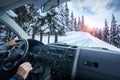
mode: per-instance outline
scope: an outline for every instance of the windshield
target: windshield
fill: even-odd
[[[119,51],[120,51],[119,46],[120,48],[120,16],[117,15],[120,14],[119,8],[120,10],[120,1],[118,0],[76,0],[72,0],[66,3],[62,4],[61,4],[55,8],[52,9],[44,13],[42,13],[40,9],[36,8],[33,4],[28,4],[12,10],[7,11],[7,14],[12,18],[22,27],[24,31],[34,39],[36,39],[46,44],[53,43],[66,43],[72,45],[87,47],[100,47],[112,50]]]

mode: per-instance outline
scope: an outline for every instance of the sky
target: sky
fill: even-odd
[[[72,12],[73,10],[74,14],[74,15],[76,18],[79,17],[81,18],[83,14],[85,20],[85,24],[90,27],[94,27],[103,28],[104,26],[105,19],[107,20],[109,27],[111,22],[112,16],[113,13],[115,17],[118,25],[120,25],[120,0],[72,0],[68,2],[69,11]]]
[[[59,36],[58,39],[58,43],[66,43],[70,45],[73,45],[85,47],[92,47],[105,48],[110,49],[108,50],[119,51],[120,53],[120,49],[103,41],[97,38],[96,38],[88,33],[84,32],[79,32],[71,31],[73,32],[68,32],[67,31],[66,36]],[[43,40],[42,40],[44,44],[49,44],[47,43],[48,39],[48,36],[43,36]],[[55,38],[54,36],[50,36],[50,43],[54,43],[54,39],[55,41],[54,37]],[[37,35],[36,34],[35,39],[39,40],[40,38],[38,37],[41,37]],[[72,34],[72,38],[71,36]]]

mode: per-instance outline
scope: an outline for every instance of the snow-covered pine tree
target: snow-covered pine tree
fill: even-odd
[[[65,32],[71,31],[69,29],[69,11],[67,3],[65,5]]]
[[[55,36],[55,44],[58,40],[58,31],[59,31],[61,26],[60,25],[58,22],[59,22],[58,19],[58,17],[56,17],[58,13],[57,13],[56,9],[53,9],[49,11],[46,16],[47,23],[49,27],[50,32],[49,30],[48,34],[48,38],[50,38],[51,37],[49,36],[54,34]],[[47,39],[49,40],[51,39]]]
[[[84,20],[84,16],[82,16],[81,28],[82,31],[85,31],[85,27]]]
[[[109,28],[107,20],[105,20],[105,27],[103,29],[103,39],[104,41],[109,43]]]
[[[79,17],[77,25],[78,31],[81,31],[81,22],[80,17]]]
[[[99,29],[98,28],[94,28],[94,35],[93,36],[97,37]],[[91,30],[91,32],[92,32],[92,31]]]
[[[37,11],[39,10],[32,4],[28,4],[23,6],[22,6],[18,8],[17,8],[14,10],[15,12],[18,16],[16,19],[16,23],[17,21],[18,23],[26,32],[32,36],[33,39],[35,35],[37,31],[36,31],[38,27],[37,25],[38,21],[37,22],[39,15],[38,17],[39,13]]]
[[[14,11],[18,16],[17,18],[16,16],[16,21],[23,29],[24,27],[23,23],[29,20],[30,19],[32,18],[29,16],[28,17],[27,11],[25,6],[21,6],[21,7],[14,9]]]
[[[102,30],[100,29],[98,29],[97,33],[97,37],[100,39],[102,39]]]
[[[74,18],[74,25],[75,31],[78,31],[77,24],[76,18]]]
[[[73,12],[71,12],[70,21],[70,26],[69,24],[70,31],[75,31],[74,23],[75,21],[74,22],[74,17]]]
[[[117,26],[116,22],[117,22],[115,19],[114,13],[113,15],[112,13],[112,18],[110,31],[110,43],[116,46],[117,46]]]
[[[61,26],[56,16],[59,14],[57,13],[56,9],[52,9],[54,10],[51,10],[52,18],[52,26],[54,26],[50,28],[54,28],[51,30],[54,32],[55,38],[54,42],[56,43],[58,40],[58,32]]]
[[[56,25],[55,25],[58,30],[58,34],[60,35],[64,35],[65,33],[64,29],[65,29],[64,25],[65,27],[65,20],[64,22],[65,16],[64,11],[65,13],[64,8],[63,4],[60,5],[57,7],[55,9],[56,14],[53,19]]]
[[[120,48],[120,25],[117,26],[118,28],[117,40],[118,47]]]

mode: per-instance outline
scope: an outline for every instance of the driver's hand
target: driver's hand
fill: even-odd
[[[32,67],[30,63],[29,62],[25,62],[19,66],[17,73],[18,74],[24,78],[25,80],[26,78],[31,70],[32,70]]]
[[[20,43],[16,41],[18,40],[14,39],[10,41],[6,43],[5,42],[5,46],[13,46],[17,44],[18,44]]]

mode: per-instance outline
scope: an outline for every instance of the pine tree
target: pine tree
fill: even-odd
[[[99,39],[102,39],[102,30],[100,29],[98,29],[97,36]]]
[[[117,26],[118,28],[117,40],[118,47],[120,48],[120,25]]]
[[[106,19],[105,22],[105,26],[103,30],[103,39],[105,42],[109,42],[109,29],[108,24]]]
[[[79,16],[77,27],[78,31],[81,31],[81,21]]]
[[[71,31],[69,29],[69,11],[67,3],[65,5],[65,32]]]
[[[81,28],[82,31],[85,31],[85,27],[84,20],[84,16],[82,16]]]
[[[54,33],[55,37],[55,44],[58,40],[58,33],[60,29],[61,26],[60,25],[58,22],[58,20],[56,16],[59,14],[56,12],[56,9],[51,9],[53,10],[50,10],[47,14],[45,18],[46,18],[48,26],[49,26],[49,30],[50,30],[48,33],[48,37],[49,39],[51,34],[52,36]],[[51,39],[47,40],[50,41],[50,40]],[[59,27],[58,28],[58,26],[59,26]]]
[[[75,21],[74,20],[74,16],[72,11],[71,14],[70,19],[71,17],[70,22],[70,26],[69,24],[70,28],[70,31],[75,31],[74,23]]]
[[[65,33],[64,28],[65,30],[65,23],[64,18],[65,20],[65,16],[64,12],[65,14],[64,10],[64,6],[62,4],[60,5],[59,6],[55,8],[56,14],[54,17],[54,20],[56,24],[58,31],[59,36],[60,35],[64,35]]]
[[[110,33],[110,43],[116,46],[117,46],[117,38],[116,40],[117,34],[117,27],[116,23],[118,21],[116,21],[113,13],[112,16],[111,26]]]
[[[77,22],[75,17],[74,20],[74,25],[75,31],[78,31],[77,26]]]
[[[35,35],[38,29],[37,28],[39,27],[38,22],[39,21],[37,21],[40,14],[37,12],[39,10],[32,4],[29,4],[22,6],[18,8],[17,8],[14,10],[15,12],[18,16],[16,19],[16,23],[17,21],[18,23],[27,33],[31,35],[34,40],[35,36]],[[31,33],[32,31],[32,35]]]

